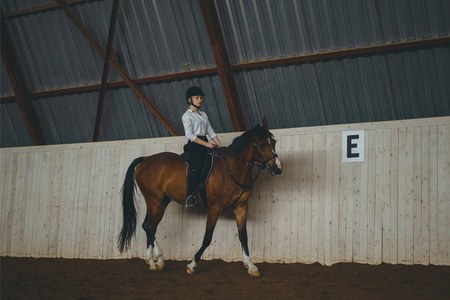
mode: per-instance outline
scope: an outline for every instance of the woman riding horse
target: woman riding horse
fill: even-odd
[[[246,223],[247,218],[248,202],[254,182],[252,171],[255,165],[261,169],[268,169],[272,175],[282,174],[282,165],[275,150],[276,141],[268,130],[267,120],[263,119],[263,126],[258,125],[235,139],[226,150],[223,157],[214,157],[213,166],[208,181],[205,183],[208,213],[205,233],[202,246],[195,255],[193,260],[187,267],[187,271],[190,275],[196,271],[196,266],[206,248],[210,245],[214,229],[220,214],[224,208],[231,208],[236,218],[240,242],[243,249],[243,261],[251,276],[260,276],[258,268],[251,262],[248,247]],[[185,204],[185,187],[186,165],[179,155],[174,153],[165,152],[154,155],[135,159],[130,165],[126,174],[123,190],[123,226],[118,238],[118,246],[121,253],[129,247],[136,228],[136,210],[134,202],[135,181],[137,183],[146,201],[147,213],[142,226],[147,236],[147,262],[150,266],[150,270],[162,270],[164,266],[163,254],[155,238],[158,226],[169,203],[173,201],[182,205]],[[197,206],[204,207],[203,201],[198,201]],[[199,196],[198,191],[195,196]]]
[[[200,87],[192,86],[186,91],[186,101],[189,107],[182,117],[185,134],[188,139],[188,143],[184,146],[184,150],[189,158],[189,166],[187,174],[186,193],[186,202],[185,206],[190,208],[195,207],[196,203],[195,190],[198,184],[206,159],[208,149],[212,149],[216,145],[223,148],[221,143],[210,124],[208,117],[205,112],[199,110],[205,95]],[[207,141],[206,134],[216,143],[214,144]]]

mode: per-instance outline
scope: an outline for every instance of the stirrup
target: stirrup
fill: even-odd
[[[194,195],[190,195],[186,200],[185,207],[190,208],[194,208],[196,205],[196,197]]]

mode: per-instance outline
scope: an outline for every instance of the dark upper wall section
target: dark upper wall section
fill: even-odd
[[[247,125],[252,127],[266,116],[272,128],[280,128],[430,117],[450,115],[450,48],[449,43],[433,46],[262,67],[234,71],[237,86]],[[337,50],[441,37],[450,35],[449,6],[447,0],[413,1],[383,1],[379,0],[353,1],[225,1],[217,0],[216,4],[231,61],[234,64]],[[114,48],[119,64],[134,79],[216,67],[198,0],[145,1],[121,1],[116,28]],[[7,16],[12,12],[53,3],[54,1],[24,1],[2,0],[2,25],[9,36],[28,90],[34,92],[97,84],[101,82],[103,60],[59,7],[15,16]],[[90,142],[94,129],[99,89],[55,96],[33,97],[33,104],[47,144]],[[217,132],[231,132],[232,128],[218,74],[214,73],[140,84],[140,88],[179,133],[184,133],[180,119],[185,108],[184,91],[193,84],[202,86],[207,94],[204,106]],[[100,140],[115,140],[169,136],[168,131],[126,85],[107,90]],[[72,4],[71,9],[101,46],[106,47],[112,0],[97,0]],[[17,100],[0,102],[0,133],[1,147],[32,146]],[[0,65],[0,93],[3,98],[14,95],[3,61]],[[122,78],[110,67],[109,81],[118,81]]]

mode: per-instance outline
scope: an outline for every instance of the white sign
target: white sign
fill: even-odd
[[[343,162],[360,162],[364,161],[364,131],[362,130],[360,131],[349,131],[343,132],[342,149],[342,158]]]

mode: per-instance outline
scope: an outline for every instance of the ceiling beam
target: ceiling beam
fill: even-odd
[[[104,65],[102,77],[101,89],[99,97],[97,112],[97,116],[96,118],[94,131],[93,142],[97,142],[98,141],[101,123],[103,113],[103,109],[105,100],[106,91],[109,69],[109,61],[111,57],[113,43],[114,39],[116,23],[117,19],[120,0],[114,0],[110,23],[107,45],[105,57],[104,61]]]
[[[113,57],[109,61],[110,64],[116,71],[124,80],[127,84],[136,94],[150,110],[157,119],[159,120],[169,133],[170,135],[175,136],[180,136],[177,132],[150,101],[141,90],[137,85],[119,65],[113,54]],[[69,7],[64,1],[60,0],[55,0],[60,6],[72,21],[77,28],[78,28],[91,44],[100,55],[104,58],[106,57],[106,53],[95,40],[93,37],[84,26],[72,12]]]
[[[379,53],[385,53],[402,50],[410,50],[420,48],[442,46],[450,44],[450,36],[444,36],[442,37],[425,39],[385,44],[376,45],[354,48],[307,54],[282,58],[264,60],[244,63],[233,65],[233,70],[248,69],[262,67],[267,67],[275,65],[291,64],[329,59],[367,55]]]
[[[50,3],[52,4],[49,4],[33,7],[26,9],[16,11],[3,14],[1,15],[2,19],[5,19],[24,15],[42,12],[53,9],[58,8],[59,8],[59,5],[55,3]],[[81,4],[87,2],[100,1],[98,0],[66,0],[66,3],[70,5],[79,4]]]
[[[211,47],[213,53],[226,102],[232,125],[234,132],[247,130],[244,116],[237,88],[234,77],[233,72],[228,53],[214,0],[199,0]]]
[[[262,68],[275,65],[286,65],[299,63],[319,61],[320,60],[347,57],[353,57],[361,55],[367,55],[379,53],[387,53],[392,51],[411,50],[426,47],[432,47],[450,45],[450,36],[443,37],[402,42],[355,48],[308,54],[268,60],[249,62],[232,65],[232,70],[242,70],[256,68]],[[162,75],[140,78],[134,80],[135,84],[140,84],[178,79],[183,78],[207,75],[213,75],[218,73],[217,68],[208,68]],[[101,84],[92,84],[45,91],[37,91],[30,94],[34,98],[45,97],[83,92],[97,91],[101,89]],[[108,87],[113,88],[123,87],[128,84],[124,81],[108,82]],[[0,102],[15,101],[15,95],[0,97]]]
[[[32,101],[23,77],[18,66],[16,56],[14,52],[7,32],[6,31],[4,24],[1,25],[1,41],[0,45],[1,55],[13,89],[17,100],[32,142],[34,146],[41,145],[45,145],[46,143],[37,115],[34,109]]]

